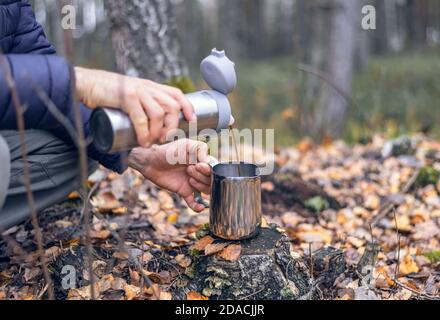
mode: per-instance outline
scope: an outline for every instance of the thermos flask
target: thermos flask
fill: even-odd
[[[193,107],[197,118],[197,134],[204,129],[212,129],[218,132],[226,128],[233,123],[234,119],[231,112],[231,107],[227,95],[235,89],[237,81],[234,63],[227,57],[224,51],[220,51],[213,49],[210,55],[201,62],[200,69],[204,80],[212,90],[205,90],[185,95]],[[105,153],[113,153],[130,150],[138,145],[135,131],[131,121],[127,114],[118,109],[106,108],[97,108],[92,114],[90,122],[91,132],[94,143],[98,150]],[[189,124],[184,118],[183,114],[180,114],[179,128],[183,130],[188,136],[189,132]]]

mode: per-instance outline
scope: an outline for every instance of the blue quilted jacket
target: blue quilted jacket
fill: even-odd
[[[9,68],[15,83],[20,100],[26,107],[24,114],[26,129],[35,129],[48,130],[67,143],[72,143],[71,139],[66,130],[52,115],[35,90],[36,85],[47,94],[61,112],[74,124],[73,99],[73,80],[71,67],[65,59],[56,55],[55,49],[48,41],[41,26],[36,21],[31,7],[27,0],[0,0],[0,130],[11,129],[17,129],[15,109],[5,75],[5,67]],[[89,157],[99,162],[109,169],[120,173],[124,171],[125,167],[120,154],[110,155],[100,153],[92,143],[88,147],[88,153]],[[91,111],[81,104],[81,109],[84,131],[87,137],[89,134],[89,120]]]

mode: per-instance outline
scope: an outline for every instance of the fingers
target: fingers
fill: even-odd
[[[206,163],[197,163],[195,167],[196,171],[197,171],[205,176],[210,178],[212,173],[212,169],[211,166]]]
[[[210,184],[205,184],[198,181],[193,178],[190,178],[189,181],[190,185],[195,189],[205,194],[209,194],[210,192]]]
[[[196,202],[196,201],[193,194],[190,195],[183,198],[187,204],[192,210],[196,212],[200,212],[204,210],[205,208],[205,206]]]
[[[173,87],[158,84],[158,87],[177,101],[184,116],[186,120],[191,122],[196,121],[197,118],[195,114],[193,106],[191,104],[185,96],[181,90]]]
[[[141,104],[135,100],[132,102],[128,103],[125,111],[127,112],[134,126],[138,142],[140,146],[147,147],[150,145],[150,133],[148,124],[149,124],[148,118]]]
[[[143,108],[147,114],[149,119],[149,124],[150,142],[155,143],[160,141],[162,137],[164,124],[165,112],[159,104],[149,95],[145,93],[141,93],[141,100]]]
[[[208,185],[211,183],[211,177],[207,175],[204,174],[196,169],[196,166],[189,166],[187,169],[187,173],[190,177],[203,184]]]

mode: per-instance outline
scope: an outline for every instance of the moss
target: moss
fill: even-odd
[[[280,293],[283,300],[291,300],[295,298],[295,296],[293,292],[287,287],[284,287],[281,291]]]
[[[434,185],[439,181],[440,177],[440,172],[432,167],[428,166],[421,169],[415,183],[417,187],[425,187],[429,185],[434,184]]]
[[[194,279],[196,274],[196,271],[194,267],[190,266],[185,269],[184,274],[191,279]]]
[[[204,237],[209,234],[209,231],[210,227],[209,223],[205,223],[196,233],[196,238],[199,239],[203,238]]]
[[[317,196],[306,200],[304,203],[304,204],[306,208],[311,210],[316,213],[318,213],[330,208],[330,204],[329,204],[328,200],[320,196]]]
[[[436,250],[438,251],[434,251],[428,252],[424,254],[423,255],[427,258],[433,263],[436,263],[440,261],[440,250]]]
[[[180,89],[184,93],[190,93],[196,91],[196,90],[195,86],[192,80],[187,76],[176,76],[178,77],[173,77],[173,78],[166,82],[166,84]]]
[[[213,272],[215,276],[217,276],[225,279],[229,278],[229,274],[223,269],[219,267],[214,266],[210,266],[205,270],[208,272]]]
[[[208,282],[211,288],[220,289],[221,289],[226,286],[231,286],[231,282],[229,282],[229,281],[216,276],[210,276],[204,281],[207,282]]]

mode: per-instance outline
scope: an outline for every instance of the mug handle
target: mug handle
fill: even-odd
[[[198,204],[204,205],[206,209],[209,208],[209,203],[203,199],[203,198],[200,192],[196,190],[193,191],[195,200]],[[217,165],[219,164],[219,161],[215,158],[211,156],[210,155],[210,160],[208,163],[211,167],[212,169]]]

